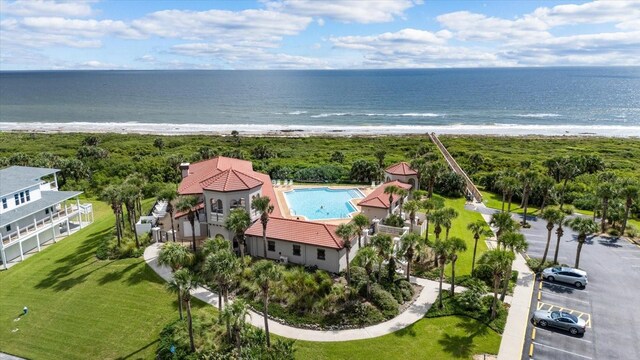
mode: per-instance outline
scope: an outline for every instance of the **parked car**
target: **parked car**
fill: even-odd
[[[569,313],[558,311],[552,311],[538,310],[534,312],[532,319],[533,323],[541,327],[545,327],[550,326],[569,331],[572,335],[584,334],[586,327],[586,321]]]
[[[588,279],[586,271],[568,267],[551,267],[543,270],[542,274],[542,278],[551,281],[555,281],[567,283],[574,285],[579,288],[585,287],[588,283]]]

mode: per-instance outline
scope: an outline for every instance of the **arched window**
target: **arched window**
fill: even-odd
[[[410,182],[408,183],[412,186],[412,190],[415,190],[415,180],[412,178],[410,178],[408,182]]]
[[[230,205],[230,209],[243,208],[244,206],[244,199],[242,198],[238,199],[235,199],[231,200]]]
[[[388,176],[387,175],[385,183],[386,182],[390,182],[391,180],[392,179]]]
[[[218,199],[218,200],[211,199],[211,213],[214,214],[223,214],[223,205],[222,200]]]

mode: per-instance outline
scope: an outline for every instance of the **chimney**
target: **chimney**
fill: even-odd
[[[181,174],[183,179],[187,177],[189,173],[189,169],[190,163],[186,162],[180,164],[179,169],[181,170]]]

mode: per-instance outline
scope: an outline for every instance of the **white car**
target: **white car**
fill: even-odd
[[[586,272],[582,270],[577,269],[568,267],[551,267],[543,270],[542,274],[542,278],[551,282],[555,281],[562,282],[574,285],[578,288],[584,288],[588,283],[588,277]]]

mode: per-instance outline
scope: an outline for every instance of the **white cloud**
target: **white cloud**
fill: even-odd
[[[334,0],[328,1],[306,0],[282,0],[280,1],[270,1],[266,3],[268,8],[300,15],[327,18],[342,22],[349,23],[353,22],[366,24],[373,23],[389,22],[399,17],[403,17],[406,10],[422,2],[413,0],[376,0],[372,1],[356,0]]]
[[[142,18],[132,21],[132,27],[138,31],[149,36],[195,40],[218,39],[218,41],[239,40],[246,39],[247,42],[277,42],[284,36],[297,34],[304,30],[312,20],[311,18],[265,10],[250,9],[241,11],[212,10],[199,12],[178,10],[169,10],[154,12]]]
[[[8,1],[0,0],[0,14],[28,17],[26,16],[53,16],[86,17],[93,13],[91,6],[87,1],[62,1],[40,0],[24,0]]]
[[[640,2],[636,1],[594,1],[582,4],[568,4],[558,5],[551,8],[544,7],[536,9],[531,15],[545,22],[550,26],[554,26],[582,24],[616,23],[640,19]]]
[[[488,17],[482,14],[467,12],[469,11],[459,11],[441,15],[436,18],[439,23],[446,28],[452,31],[456,38],[466,41],[482,40],[481,41],[513,40],[537,38],[547,38],[551,36],[547,31],[549,27],[546,23],[534,17],[528,16],[514,20],[510,20],[493,17]]]

